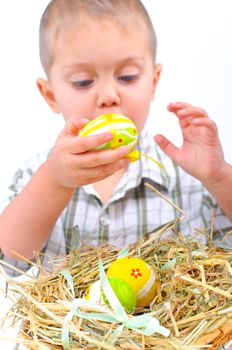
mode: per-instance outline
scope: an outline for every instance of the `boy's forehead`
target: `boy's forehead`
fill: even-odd
[[[60,32],[54,43],[54,47],[53,52],[55,61],[60,60],[60,55],[68,60],[72,60],[86,63],[87,62],[97,61],[98,58],[109,57],[116,63],[137,61],[142,60],[145,51],[150,51],[147,29],[136,21],[127,19],[127,23],[119,21],[113,21],[108,18],[97,22],[91,18],[82,18],[64,27]],[[139,25],[139,32],[135,25]],[[74,58],[72,59],[69,55],[70,55]]]
[[[91,23],[98,24],[103,27],[107,27],[111,28],[115,27],[117,30],[130,31],[132,30],[137,32],[144,28],[148,30],[147,26],[145,22],[141,16],[137,16],[133,13],[129,15],[124,14],[116,16],[105,15],[97,18],[87,13],[83,12],[72,16],[66,16],[58,18],[50,23],[49,30],[52,33],[59,31],[63,31],[68,30],[72,27],[77,29],[88,29],[88,27]]]
[[[119,33],[123,41],[123,37],[127,39],[133,36],[133,37],[137,36],[141,38],[143,36],[146,42],[149,36],[149,31],[146,25],[142,19],[137,18],[133,15],[125,16],[120,16],[120,18],[105,16],[97,20],[91,16],[87,14],[83,14],[82,16],[77,16],[70,19],[70,18],[66,21],[61,20],[59,24],[57,23],[51,28],[50,35],[50,41],[54,43],[54,45],[59,41],[66,40],[67,37],[78,37],[81,41],[85,40],[85,36],[93,36],[97,39],[99,39],[98,34],[103,35],[100,39],[104,40],[104,37],[108,36],[109,37],[111,33]]]
[[[72,15],[59,14],[56,18],[50,19],[49,24],[43,32],[40,42],[40,50],[41,60],[47,74],[49,74],[50,69],[55,61],[57,60],[57,54],[60,53],[58,48],[64,46],[66,39],[75,40],[74,37],[76,35],[75,45],[79,39],[82,42],[92,35],[94,38],[96,35],[95,31],[97,28],[98,37],[98,41],[102,31],[102,40],[107,45],[111,38],[104,33],[113,32],[120,33],[122,40],[138,36],[138,40],[143,41],[151,54],[153,62],[155,62],[156,54],[156,39],[154,31],[148,24],[142,15],[140,15],[136,12],[113,15],[105,14],[97,17],[84,11],[77,13],[72,13]]]

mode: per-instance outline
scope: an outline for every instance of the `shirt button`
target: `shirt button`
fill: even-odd
[[[110,219],[108,215],[106,214],[102,214],[100,218],[100,223],[104,226],[108,226],[110,223]]]

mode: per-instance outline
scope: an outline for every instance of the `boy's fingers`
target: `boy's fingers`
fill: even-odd
[[[91,151],[87,153],[83,154],[78,154],[78,163],[80,167],[88,168],[92,168],[108,164],[117,162],[123,158],[127,155],[129,151],[127,146],[122,146],[114,150]]]
[[[85,127],[83,126],[89,122],[89,120],[85,118],[79,118],[75,116],[71,116],[67,121],[65,126],[62,132],[63,135],[77,136],[82,128]]]
[[[173,144],[165,137],[162,135],[156,135],[155,137],[155,141],[158,145],[171,159],[175,161],[176,160],[176,156],[178,151],[178,148]]]
[[[197,118],[192,120],[192,124],[196,125],[194,126],[204,127],[207,131],[207,135],[213,137],[218,137],[218,131],[217,126],[214,121],[208,118]]]
[[[204,126],[211,129],[212,130],[217,130],[217,127],[215,123],[212,119],[206,118],[194,118],[192,121],[193,124],[201,126]]]
[[[186,108],[193,107],[191,104],[183,102],[174,102],[170,103],[167,107],[167,109],[171,112],[175,112],[180,109]]]
[[[206,112],[202,109],[193,107],[193,108],[186,109],[182,109],[178,111],[175,113],[179,121],[181,128],[183,129],[189,126],[194,124],[194,120],[200,120],[204,121],[205,120],[210,122],[211,120],[208,116]]]
[[[90,182],[95,182],[105,178],[106,177],[111,175],[117,171],[118,170],[128,165],[128,160],[124,159],[121,159],[120,161],[112,163],[101,165],[91,169],[92,168],[85,168],[87,177],[92,181]]]
[[[175,102],[177,103],[172,103],[167,106],[168,110],[173,113],[174,113],[179,117],[183,117],[190,116],[199,118],[202,117],[208,117],[207,112],[201,108],[192,106],[192,105],[187,103],[181,102]]]
[[[112,138],[113,137],[112,133],[108,132],[104,132],[102,133],[97,135],[87,136],[81,136],[76,139],[73,144],[72,152],[73,154],[80,153],[81,153],[92,150],[94,148],[102,145],[105,143],[109,142]]]
[[[178,117],[186,117],[190,116],[194,118],[204,118],[208,117],[206,111],[200,108],[194,107],[188,107],[190,108],[186,108],[178,110],[176,113]]]

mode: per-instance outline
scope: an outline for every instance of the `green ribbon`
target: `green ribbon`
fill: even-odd
[[[160,268],[163,270],[172,270],[170,269],[174,268],[175,264],[176,264],[177,260],[178,259],[174,258],[173,259],[166,263]]]
[[[69,286],[70,287],[73,298],[75,298],[75,294],[74,287],[73,279],[70,273],[67,269],[63,269],[60,273],[67,281]]]
[[[118,255],[117,259],[124,258],[128,256],[129,252],[129,248],[127,247],[123,248],[118,254]]]
[[[62,331],[62,342],[64,350],[69,350],[71,349],[69,337],[69,331],[68,326],[74,316],[91,320],[98,320],[111,323],[120,323],[119,327],[112,333],[113,337],[117,337],[122,333],[124,328],[128,328],[146,336],[150,336],[157,333],[167,337],[170,333],[170,330],[160,325],[158,319],[154,318],[150,312],[142,315],[136,316],[128,315],[119,301],[106,277],[101,259],[99,262],[99,272],[102,288],[110,305],[110,308],[105,305],[97,305],[90,300],[86,300],[82,298],[76,298],[71,303],[70,312],[65,316]],[[74,295],[73,280],[71,274],[66,270],[62,270],[61,273],[66,279],[69,285],[73,295]],[[92,312],[79,311],[86,308]]]

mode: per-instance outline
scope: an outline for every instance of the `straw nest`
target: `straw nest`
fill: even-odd
[[[219,344],[223,344],[232,339],[232,251],[216,247],[210,244],[206,246],[201,245],[195,241],[186,241],[179,232],[174,239],[161,239],[163,233],[170,230],[175,231],[175,221],[162,227],[148,239],[141,241],[130,247],[128,255],[140,258],[147,262],[155,271],[157,280],[157,294],[149,307],[136,310],[135,314],[139,314],[151,312],[154,317],[158,319],[161,325],[168,328],[172,333],[166,338],[156,333],[151,336],[145,336],[125,328],[117,337],[113,337],[112,332],[119,326],[113,323],[75,317],[69,322],[69,336],[71,349],[165,349],[217,349]],[[96,248],[87,246],[74,250],[66,257],[54,260],[55,272],[47,274],[41,268],[38,276],[26,282],[18,282],[12,281],[12,287],[19,297],[17,302],[10,311],[8,315],[22,321],[22,327],[19,341],[24,343],[31,349],[63,349],[61,335],[64,318],[70,310],[70,304],[73,299],[69,284],[61,273],[64,268],[70,272],[74,285],[76,298],[82,297],[88,286],[99,279],[98,263],[101,258],[105,271],[111,262],[117,258],[119,250],[112,246],[104,246]]]

